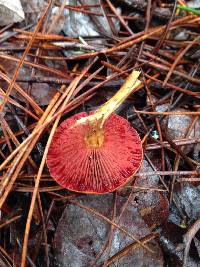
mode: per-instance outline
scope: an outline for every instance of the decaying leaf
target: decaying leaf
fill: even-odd
[[[56,232],[55,239],[56,257],[60,266],[65,267],[83,267],[94,266],[94,262],[97,260],[96,265],[101,266],[109,258],[114,255],[128,245],[134,242],[118,229],[114,229],[109,253],[108,245],[98,260],[98,254],[109,240],[111,225],[87,211],[73,204],[69,204],[65,209],[61,218]],[[119,220],[119,216],[126,199],[122,197],[117,197],[116,204],[116,216],[115,223],[122,227],[136,238],[139,239],[151,233],[135,207],[130,203]],[[141,247],[133,250],[110,265],[111,266],[138,266],[136,267],[143,266],[156,267],[163,266],[162,255],[161,251],[157,242],[155,241],[146,244],[156,253],[152,253]],[[78,201],[83,205],[95,210],[112,220],[113,195],[111,194],[100,196],[91,196],[89,195],[80,197]]]
[[[158,188],[159,190],[159,176],[157,175],[153,175],[151,176],[146,176],[137,178],[134,185],[137,187],[146,188],[148,189],[146,190],[142,190],[142,192],[140,191],[135,195],[139,211],[145,221],[149,226],[154,227],[159,225],[165,222],[168,216],[168,207],[169,205],[168,200],[166,194],[155,189]],[[154,170],[146,160],[143,160],[143,163],[141,167],[140,172],[151,172]]]

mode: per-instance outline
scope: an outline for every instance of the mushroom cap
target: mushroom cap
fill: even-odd
[[[106,121],[103,126],[104,134],[104,141],[101,147],[95,148],[91,148],[86,144],[85,137],[89,129],[90,125],[86,123],[84,124],[77,124],[77,126],[73,127],[78,119],[88,116],[88,113],[82,112],[71,117],[62,122],[55,132],[47,156],[47,164],[51,175],[61,186],[70,190],[82,193],[101,194],[111,192],[127,183],[133,176],[140,167],[143,157],[143,151],[141,141],[139,136],[135,129],[131,127],[128,121],[120,116],[113,113]]]

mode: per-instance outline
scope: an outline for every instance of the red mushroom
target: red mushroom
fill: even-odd
[[[63,187],[73,191],[84,193],[102,194],[113,191],[127,183],[133,176],[140,167],[143,157],[143,152],[140,138],[136,130],[132,128],[127,120],[113,113],[113,112],[132,91],[136,87],[141,83],[137,79],[140,72],[133,71],[119,91],[105,104],[98,110],[88,116],[85,112],[77,114],[63,121],[56,131],[52,140],[47,157],[47,163],[51,176]]]

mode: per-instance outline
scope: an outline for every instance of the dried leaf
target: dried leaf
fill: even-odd
[[[82,267],[94,266],[95,259],[107,241],[109,236],[111,226],[104,221],[87,212],[79,207],[70,204],[65,209],[59,223],[55,237],[55,243],[57,258],[60,267],[75,267],[77,266]],[[140,247],[132,251],[109,266],[144,266],[155,267],[163,266],[161,250],[155,241],[151,243],[151,248],[156,252],[152,254],[145,249]],[[118,224],[134,236],[139,239],[151,233],[148,228],[140,216],[136,208],[130,203],[124,212]],[[113,198],[111,194],[101,196],[91,196],[89,195],[79,198],[79,202],[85,206],[88,206],[111,219]],[[103,253],[97,262],[97,266],[101,266],[104,261],[134,241],[122,234],[118,229],[114,231],[109,254],[108,251]],[[117,217],[118,217],[126,198],[117,197],[116,205]]]
[[[145,221],[149,226],[154,227],[159,225],[166,221],[166,220],[168,216],[168,208],[169,204],[166,195],[162,192],[156,191],[156,189],[160,187],[158,185],[159,181],[159,177],[158,175],[154,175],[149,177],[146,176],[137,178],[134,185],[137,187],[146,188],[147,188],[147,190],[143,190],[135,194],[139,211]],[[151,172],[154,170],[146,160],[143,160],[143,163],[140,169],[140,172]],[[151,191],[151,188],[155,189]]]

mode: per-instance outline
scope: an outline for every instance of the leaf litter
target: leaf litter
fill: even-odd
[[[3,23],[0,30],[0,135],[0,209],[0,266],[7,266],[117,266],[200,266],[199,249],[199,162],[200,158],[199,115],[199,16],[183,9],[176,9],[174,2],[130,1],[52,1],[20,0],[17,9],[7,13],[4,8],[0,9],[7,17],[1,16]],[[144,157],[142,166],[131,182],[115,192],[103,196],[82,195],[63,190],[52,178],[45,163],[48,146],[54,131],[62,121],[79,112],[88,112],[96,109],[108,100],[120,87],[133,68],[140,70],[142,85],[136,89],[116,112],[128,120],[135,127],[143,141]],[[178,0],[179,5],[187,5],[193,8],[198,7],[198,1],[186,1]],[[21,15],[15,20],[19,10]]]

